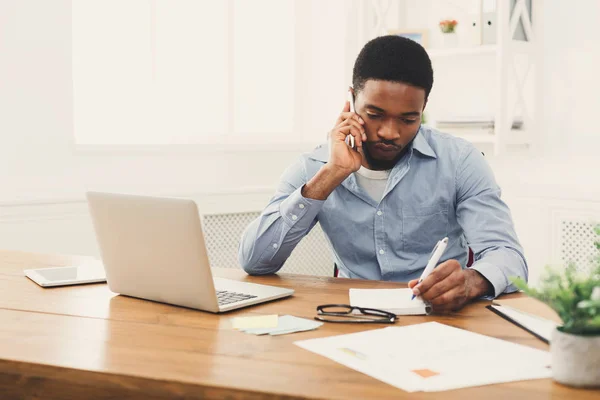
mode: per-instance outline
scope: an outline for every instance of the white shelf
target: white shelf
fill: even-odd
[[[483,143],[496,144],[496,136],[488,130],[469,130],[466,132],[463,130],[443,129],[439,131],[464,139],[473,143]]]
[[[436,48],[428,49],[427,51],[431,59],[446,57],[454,56],[473,55],[478,55],[495,54],[497,50],[497,45],[482,45],[480,46],[467,47],[451,48]]]
[[[440,129],[440,131],[466,140],[472,143],[487,144],[496,144],[497,136],[486,129],[479,130],[475,129],[464,130],[458,129]],[[529,132],[519,129],[512,129],[507,136],[506,140],[506,144],[511,145],[524,145],[532,143],[528,133]]]

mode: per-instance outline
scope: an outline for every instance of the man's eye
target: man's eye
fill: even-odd
[[[367,113],[367,116],[371,119],[377,119],[381,118],[381,115],[377,114],[375,114]]]
[[[413,124],[418,121],[415,119],[402,119],[403,122],[409,125]]]

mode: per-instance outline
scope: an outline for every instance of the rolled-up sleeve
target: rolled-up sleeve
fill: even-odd
[[[306,159],[304,155],[293,165],[288,168],[283,175],[278,186],[277,191],[259,217],[248,226],[242,236],[239,249],[238,259],[242,267],[247,273],[255,275],[274,273],[281,268],[295,247],[306,234],[313,228],[317,221],[317,216],[323,205],[324,201],[309,199],[302,196],[301,191],[307,180],[305,163]]]
[[[514,292],[518,289],[509,281],[513,277],[519,277],[528,280],[528,268],[522,249],[515,231],[509,208],[501,198],[501,191],[495,180],[493,173],[483,156],[477,149],[470,145],[464,149],[459,161],[456,174],[457,212],[457,219],[462,228],[469,246],[474,254],[474,263],[471,268],[477,271],[482,275],[494,286],[494,298],[502,293]]]

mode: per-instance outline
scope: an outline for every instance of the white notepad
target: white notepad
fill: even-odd
[[[349,289],[350,305],[365,308],[373,308],[387,311],[399,315],[423,315],[430,314],[432,310],[432,306],[425,302],[419,297],[411,300],[413,294],[411,289],[406,288],[404,289]]]

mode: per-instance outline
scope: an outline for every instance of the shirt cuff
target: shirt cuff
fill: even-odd
[[[504,274],[500,268],[493,264],[485,261],[477,262],[469,269],[478,271],[479,273],[491,283],[494,289],[494,296],[483,296],[482,298],[486,299],[491,300],[503,293],[507,287],[508,283]]]
[[[280,203],[280,214],[283,219],[290,228],[294,227],[295,229],[308,228],[322,208],[326,200],[319,200],[306,198],[301,195],[302,186],[290,194],[285,200]]]

